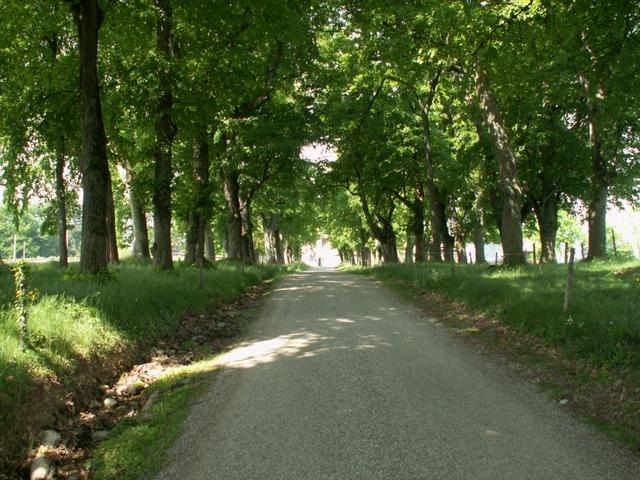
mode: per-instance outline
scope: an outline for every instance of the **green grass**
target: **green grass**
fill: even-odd
[[[215,305],[231,301],[250,285],[278,275],[299,266],[247,266],[243,268],[238,264],[222,262],[204,271],[204,288],[199,290],[199,274],[196,268],[180,266],[173,272],[157,271],[147,265],[134,262],[125,262],[110,271],[109,275],[101,278],[92,278],[63,271],[53,264],[32,265],[29,277],[29,289],[37,290],[37,298],[29,307],[29,342],[32,348],[24,352],[18,351],[18,332],[16,318],[12,303],[14,295],[12,274],[7,267],[0,268],[0,429],[15,420],[13,412],[37,383],[47,379],[63,383],[73,382],[77,365],[80,361],[112,354],[141,343],[150,344],[173,333],[182,314],[188,311],[198,312]]]
[[[109,438],[97,447],[88,463],[88,467],[94,480],[134,480],[151,477],[158,472],[166,457],[166,452],[174,442],[187,415],[190,400],[201,391],[202,380],[217,369],[214,358],[183,367],[179,367],[171,370],[157,380],[146,392],[147,397],[155,391],[158,395],[158,399],[149,410],[147,417],[141,416],[121,421],[111,432]]]
[[[640,261],[601,261],[576,264],[572,304],[568,315],[562,312],[567,268],[563,265],[527,266],[515,269],[493,269],[486,266],[457,265],[453,276],[451,265],[435,264],[405,265],[390,265],[358,270],[364,273],[372,273],[380,278],[408,283],[419,290],[440,292],[477,310],[498,318],[518,331],[535,335],[555,345],[561,345],[573,356],[585,358],[598,365],[627,368],[640,368]]]

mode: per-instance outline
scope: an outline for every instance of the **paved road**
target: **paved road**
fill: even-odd
[[[270,295],[245,344],[220,359],[227,367],[213,379],[208,391],[193,408],[184,431],[172,449],[166,466],[156,480],[349,479],[407,479],[614,480],[640,479],[640,461],[577,422],[560,407],[481,355],[470,351],[401,298],[368,278],[323,270],[290,275]]]

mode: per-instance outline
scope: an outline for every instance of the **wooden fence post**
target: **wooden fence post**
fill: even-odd
[[[563,312],[566,313],[569,311],[570,306],[572,289],[574,273],[574,266],[575,248],[572,247],[570,251],[569,264],[568,262],[567,277],[564,300]]]
[[[581,258],[583,261],[585,257],[585,253],[584,242],[581,242]]]
[[[497,267],[498,263],[498,252],[496,252],[495,255],[495,264]]]
[[[569,251],[568,242],[564,242],[564,263],[566,264],[568,263],[568,259]]]
[[[536,248],[536,244],[534,241],[533,246],[533,263],[534,265],[537,264]]]

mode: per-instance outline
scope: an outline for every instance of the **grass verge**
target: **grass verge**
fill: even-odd
[[[214,359],[200,361],[188,366],[174,368],[151,385],[146,393],[149,398],[155,393],[158,399],[149,409],[147,415],[121,421],[112,431],[109,438],[100,444],[93,453],[88,465],[94,480],[137,480],[143,478],[149,478],[158,471],[166,456],[166,452],[174,442],[187,415],[189,403],[202,389],[204,379],[209,377],[217,368]]]
[[[401,282],[419,291],[439,292],[474,309],[497,319],[519,332],[534,335],[553,345],[560,345],[572,356],[588,359],[592,364],[620,368],[640,369],[640,261],[614,262],[577,263],[571,307],[567,314],[563,313],[563,304],[566,275],[566,267],[559,265],[528,266],[515,269],[496,269],[472,265],[457,265],[453,274],[450,264],[388,265],[365,269],[355,269],[356,272],[372,274],[379,278]]]
[[[12,301],[14,296],[11,272],[4,266],[0,271],[0,428],[4,433],[0,441],[0,471],[7,465],[15,465],[28,443],[42,427],[53,424],[65,409],[74,409],[82,403],[79,392],[83,388],[96,388],[97,377],[113,377],[125,364],[134,360],[149,345],[172,334],[184,312],[196,313],[233,300],[249,286],[299,267],[294,265],[285,267],[269,265],[249,266],[223,262],[204,270],[203,289],[199,289],[199,271],[193,267],[179,266],[172,272],[159,272],[144,263],[126,262],[110,270],[108,275],[98,278],[82,276],[70,270],[66,272],[53,265],[31,265],[28,287],[36,291],[36,299],[29,307],[29,349],[23,352],[18,350],[18,327]],[[74,394],[66,398],[59,398],[70,392]]]

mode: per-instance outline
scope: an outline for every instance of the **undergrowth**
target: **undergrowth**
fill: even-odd
[[[562,345],[570,355],[587,359],[597,365],[635,369],[640,368],[640,261],[595,261],[576,264],[572,302],[569,313],[562,313],[566,276],[566,265],[531,265],[510,269],[471,265],[456,265],[454,273],[448,264],[387,265],[355,270],[364,273],[374,273],[378,278],[398,281],[411,285],[419,290],[440,292],[477,310],[498,318],[518,331],[535,335],[554,345]]]
[[[145,395],[150,396],[157,392],[158,398],[145,417],[135,417],[123,420],[112,430],[108,439],[100,444],[93,453],[88,465],[94,480],[133,480],[148,478],[158,471],[165,459],[166,452],[174,442],[187,415],[190,400],[200,391],[203,380],[216,370],[217,366],[214,359],[200,361],[188,366],[174,368],[151,385]]]
[[[7,267],[0,268],[0,428],[4,428],[12,417],[12,412],[40,381],[53,381],[63,383],[73,382],[75,370],[79,362],[98,356],[106,356],[139,344],[149,344],[174,332],[182,313],[189,311],[198,312],[215,305],[231,301],[249,286],[299,267],[267,265],[246,266],[230,262],[221,262],[203,270],[203,288],[199,289],[199,273],[196,268],[179,265],[173,272],[162,272],[139,262],[125,262],[110,269],[108,274],[95,278],[77,274],[73,268],[65,272],[54,264],[31,265],[29,288],[36,291],[36,300],[28,307],[29,321],[28,349],[22,353],[18,347],[18,329],[13,303],[14,296],[11,273]]]

